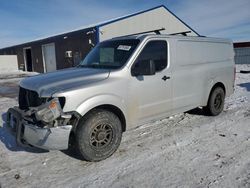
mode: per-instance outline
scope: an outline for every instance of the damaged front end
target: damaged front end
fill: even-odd
[[[72,113],[64,113],[62,110],[62,102],[57,98],[52,98],[43,100],[39,106],[35,107],[29,104],[31,100],[27,100],[28,106],[21,105],[20,98],[22,101],[22,97],[19,93],[19,107],[10,108],[7,113],[7,123],[12,129],[15,132],[18,145],[25,146],[33,146],[44,149],[49,150],[64,150],[68,148],[69,143],[69,139],[72,128]]]

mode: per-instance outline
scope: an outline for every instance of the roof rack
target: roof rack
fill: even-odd
[[[184,36],[187,36],[187,33],[191,33],[191,31],[183,31],[185,32],[172,33],[168,35],[179,35],[180,34]]]
[[[120,37],[124,37],[136,35],[150,33],[154,32],[154,33],[158,35],[162,33],[159,32],[165,30],[165,28],[161,28],[159,29],[147,31],[136,33],[131,34],[127,35],[120,36]]]

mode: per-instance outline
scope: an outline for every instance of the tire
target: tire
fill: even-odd
[[[212,116],[216,116],[220,114],[223,111],[225,98],[225,92],[222,87],[217,87],[215,88],[211,91],[207,106],[205,108],[206,112],[210,115]]]
[[[76,137],[76,145],[79,152],[81,156],[84,160],[97,162],[105,159],[109,157],[116,151],[120,144],[122,136],[122,128],[121,123],[118,117],[113,113],[109,111],[101,109],[97,109],[92,111],[83,118],[79,123],[77,128]]]

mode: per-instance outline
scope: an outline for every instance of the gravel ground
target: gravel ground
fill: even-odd
[[[244,65],[238,65],[237,68],[235,93],[231,97],[227,98],[224,110],[219,116],[215,117],[205,116],[202,111],[198,108],[187,113],[180,114],[135,128],[124,133],[121,145],[116,153],[106,160],[96,163],[87,162],[79,160],[77,155],[71,151],[54,151],[46,152],[36,149],[26,149],[16,146],[14,137],[6,127],[5,121],[7,109],[17,104],[17,85],[22,76],[11,75],[0,80],[0,114],[3,116],[0,119],[0,188],[23,187],[190,187],[195,188],[202,187],[250,187],[250,78],[250,74],[242,74],[238,72],[241,70],[250,70],[250,66]]]

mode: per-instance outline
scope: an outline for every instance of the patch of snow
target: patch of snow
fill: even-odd
[[[116,153],[106,160],[96,163],[92,163],[79,160],[77,154],[71,151],[53,151],[47,152],[34,149],[27,149],[16,146],[14,136],[12,136],[6,127],[5,122],[7,109],[17,104],[16,98],[0,97],[0,114],[2,114],[0,121],[0,187],[96,187],[229,187],[250,187],[250,125],[250,91],[249,87],[250,79],[250,74],[244,74],[236,73],[235,93],[226,99],[225,109],[219,116],[211,117],[203,115],[201,109],[196,110],[143,125],[124,133],[121,145]],[[237,65],[237,70],[248,68],[248,66],[242,65]],[[7,79],[5,84],[11,82],[17,82],[12,79]]]

